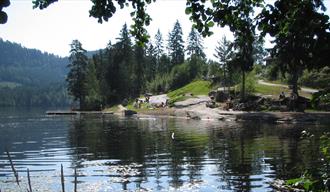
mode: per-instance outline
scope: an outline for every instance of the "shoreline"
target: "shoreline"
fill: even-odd
[[[206,107],[205,104],[198,104],[187,107],[179,108],[171,107],[173,108],[142,109],[136,109],[137,114],[129,115],[139,118],[147,118],[151,117],[154,118],[160,117],[165,118],[176,118],[185,119],[202,120],[225,121],[265,121],[269,123],[330,123],[330,112],[317,111],[313,112],[274,112],[270,111],[265,112],[255,111],[227,111],[216,108],[211,109]],[[110,111],[106,110],[102,111],[46,111],[47,116],[48,115],[108,115],[125,116],[124,111],[128,109],[121,106],[118,110],[114,111]]]
[[[222,110],[217,108],[213,109],[205,107],[206,106],[201,104],[183,108],[167,108],[153,109],[139,110],[135,116],[139,117],[164,117],[179,118],[199,120],[206,120],[229,121],[265,121],[271,123],[330,123],[330,112],[317,111],[313,112],[270,112],[248,111],[228,111]],[[122,111],[114,114],[122,115]]]

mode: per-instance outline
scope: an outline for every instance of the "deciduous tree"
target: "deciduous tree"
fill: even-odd
[[[272,51],[272,56],[278,60],[278,64],[282,72],[286,72],[290,74],[289,78],[289,82],[292,86],[292,92],[298,95],[298,80],[305,68],[318,68],[323,66],[329,61],[330,41],[330,35],[329,31],[330,27],[329,18],[330,17],[319,11],[324,11],[325,8],[321,0],[288,1],[284,0],[277,0],[273,5],[269,5],[265,7],[259,17],[259,28],[264,34],[268,33],[276,39],[274,41],[275,45]]]

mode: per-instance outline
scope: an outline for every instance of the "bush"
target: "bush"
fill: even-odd
[[[323,90],[325,91],[320,91],[313,94],[312,96],[311,103],[313,108],[317,109],[328,110],[326,111],[330,110],[330,90]]]
[[[329,67],[325,67],[320,70],[315,70],[309,71],[305,70],[302,77],[300,81],[301,84],[305,86],[311,87],[324,89],[330,87],[330,69]]]
[[[254,70],[252,71],[246,75],[245,84],[245,90],[246,94],[251,94],[255,92],[256,88],[257,81],[256,76],[256,74]],[[241,90],[242,86],[241,82],[238,87],[238,90]]]
[[[156,93],[161,93],[168,92],[170,89],[172,83],[172,79],[171,75],[167,74],[163,74],[165,75],[156,75],[155,79],[150,82],[147,83],[147,89],[149,92]]]
[[[189,71],[190,71],[190,67],[187,63],[183,63],[185,64],[178,65],[173,68],[171,72],[172,79],[172,83],[171,88],[172,90],[183,86],[187,84],[192,80]]]

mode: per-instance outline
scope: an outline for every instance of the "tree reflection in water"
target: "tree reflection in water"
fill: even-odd
[[[76,150],[72,161],[82,175],[86,175],[82,182],[87,183],[94,180],[93,177],[103,180],[107,180],[115,189],[126,190],[142,189],[161,190],[167,191],[171,189],[182,190],[197,189],[203,191],[211,190],[238,191],[261,190],[261,191],[270,190],[269,183],[276,178],[288,178],[299,175],[306,168],[316,171],[319,158],[318,145],[311,146],[300,142],[300,132],[306,128],[315,134],[319,134],[328,127],[317,127],[313,125],[298,125],[268,124],[257,122],[214,122],[163,118],[138,120],[133,118],[125,119],[113,117],[102,119],[95,117],[83,117],[73,121],[69,133],[70,146]],[[171,138],[171,133],[175,133],[175,139]],[[122,165],[123,169],[117,169]],[[85,162],[94,162],[90,164]]]

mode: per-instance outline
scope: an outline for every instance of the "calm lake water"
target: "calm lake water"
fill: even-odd
[[[277,178],[284,179],[299,176],[307,169],[317,172],[321,163],[318,143],[300,139],[301,131],[305,130],[317,136],[326,131],[330,131],[330,125],[300,124],[293,125],[283,124],[268,124],[261,122],[228,122],[206,121],[166,118],[147,118],[143,119],[129,118],[121,118],[113,116],[45,116],[45,110],[28,110],[2,109],[0,113],[0,191],[20,191],[17,186],[4,147],[8,147],[21,181],[21,191],[26,191],[27,182],[26,169],[30,169],[31,180],[34,191],[61,191],[60,167],[63,163],[64,170],[66,191],[73,191],[74,167],[77,167],[78,181],[78,191],[176,191],[273,191],[268,184]]]

